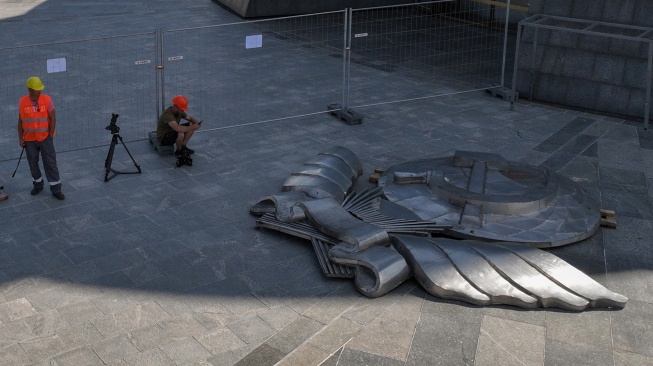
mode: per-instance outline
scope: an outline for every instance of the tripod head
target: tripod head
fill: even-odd
[[[120,129],[117,125],[117,120],[119,116],[118,114],[112,113],[112,117],[109,126],[105,127],[105,129],[111,131],[112,134],[118,134]]]

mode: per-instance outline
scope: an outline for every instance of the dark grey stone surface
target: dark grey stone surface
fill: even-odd
[[[641,76],[646,75],[648,60],[648,41],[627,40],[610,37],[612,35],[637,37],[644,32],[640,29],[625,29],[621,26],[653,28],[653,8],[648,0],[635,0],[624,2],[574,0],[570,1],[550,0],[530,1],[529,15],[540,14],[547,16],[557,16],[586,21],[595,21],[615,24],[616,26],[597,26],[592,30],[609,36],[577,34],[569,30],[583,27],[582,23],[577,27],[551,21],[552,25],[564,25],[556,30],[541,29],[537,41],[536,68],[533,76],[520,72],[517,87],[521,95],[530,95],[531,78],[533,82],[533,97],[543,101],[553,102],[574,107],[628,116],[643,121],[646,85]],[[532,61],[533,30],[527,32],[520,47],[519,68],[530,72]],[[560,92],[565,92],[565,98],[560,98]]]
[[[613,358],[615,365],[650,365],[653,358],[651,327],[653,274],[650,242],[653,232],[650,204],[653,193],[641,191],[653,178],[652,144],[647,132],[621,119],[519,100],[512,113],[504,101],[479,92],[359,109],[366,118],[362,125],[349,126],[325,114],[269,123],[204,132],[194,137],[195,166],[175,169],[172,157],[158,155],[146,140],[127,144],[144,171],[142,175],[121,175],[106,183],[102,181],[106,146],[58,154],[66,200],[61,202],[47,195],[30,196],[29,174],[24,160],[12,180],[16,160],[0,162],[0,183],[11,198],[0,203],[0,356],[0,362],[12,365],[176,364],[221,365],[312,365],[293,358],[306,344],[330,346],[321,365],[488,365],[507,348],[514,357],[497,358],[495,364],[527,364],[535,358],[538,365],[601,364]],[[507,158],[538,165],[552,158],[562,163],[561,173],[601,194],[603,208],[617,210],[617,229],[604,228],[584,242],[550,250],[611,290],[630,297],[625,309],[571,314],[547,310],[525,311],[509,307],[476,307],[423,294],[412,279],[381,299],[367,299],[357,293],[351,281],[323,277],[309,242],[255,228],[247,209],[263,195],[279,191],[284,179],[305,160],[333,145],[344,145],[359,156],[365,170],[356,188],[371,187],[366,178],[373,170],[411,159],[445,155],[462,148],[499,153]],[[146,31],[227,23],[242,20],[209,0],[113,2],[95,1],[83,6],[70,0],[49,0],[37,6],[33,2],[0,0],[0,47]],[[638,1],[633,17],[641,26],[651,22],[652,3]],[[588,16],[604,12],[601,4],[575,0],[571,9],[583,9]],[[385,78],[375,69],[364,70],[372,88],[388,88]],[[383,356],[399,344],[408,346],[402,359]],[[114,158],[118,166],[132,167],[127,155]],[[47,24],[47,31],[35,31],[32,23]],[[347,343],[365,345],[366,352],[347,347]],[[568,84],[550,87],[563,95]],[[532,1],[531,9],[543,9],[542,1]],[[373,333],[384,326],[401,331]],[[261,102],[270,110],[273,100]]]

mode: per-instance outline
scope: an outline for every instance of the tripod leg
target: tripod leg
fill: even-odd
[[[126,145],[125,145],[123,140],[121,136],[119,135],[117,135],[120,140],[121,143],[127,152],[128,154],[135,166],[138,170],[139,174],[141,172],[141,168],[140,167],[136,162]]]
[[[108,176],[111,171],[111,166],[114,152],[117,141],[116,135],[114,134],[112,138],[111,144],[105,162],[105,176],[104,181],[106,182],[110,179]]]

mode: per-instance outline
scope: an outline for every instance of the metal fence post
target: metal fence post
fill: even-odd
[[[157,120],[159,115],[164,109],[166,104],[165,99],[165,76],[164,53],[164,41],[163,32],[159,32],[158,47],[159,53],[158,58],[159,56],[158,64],[157,68],[160,70],[159,74],[160,84],[160,89],[161,105],[158,105],[157,101]]]
[[[507,52],[508,32],[509,18],[510,12],[511,0],[507,0],[506,11],[504,30],[504,36],[503,57],[501,75],[501,88],[505,87],[505,67],[507,59]],[[514,99],[514,92],[513,97]]]
[[[161,77],[163,68],[162,64],[161,43],[161,32],[158,28],[155,31],[155,48],[156,56],[155,77],[155,81],[156,91],[155,89],[156,97],[156,118],[158,119],[159,114],[161,110],[160,97],[162,92]]]
[[[522,32],[524,28],[521,20],[518,24],[516,44],[515,50],[514,65],[513,69],[512,86],[512,95],[515,96],[517,91],[517,77],[519,62],[519,57],[521,38]],[[514,110],[515,97],[512,97],[510,104],[510,111]]]
[[[645,110],[645,115],[644,117],[645,121],[644,129],[647,130],[649,122],[650,114],[650,109],[651,87],[651,83],[653,71],[653,42],[649,41],[648,54],[648,60],[647,77],[646,81],[647,81],[646,91]]]
[[[343,97],[342,110],[346,112],[349,108],[350,86],[350,70],[351,48],[352,16],[352,8],[347,8],[345,11],[344,32],[344,36],[343,63]]]
[[[534,32],[533,41],[532,55],[531,64],[531,71],[530,69],[531,74],[530,87],[529,96],[529,100],[533,100],[533,94],[534,84],[535,72],[536,52],[537,46],[538,32],[539,28],[535,28]]]

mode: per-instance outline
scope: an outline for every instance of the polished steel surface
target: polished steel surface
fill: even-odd
[[[552,307],[575,311],[596,307],[624,307],[628,299],[611,291],[556,256],[537,248],[567,244],[589,237],[598,229],[599,210],[596,201],[578,185],[544,169],[508,161],[492,153],[457,152],[454,156],[405,162],[384,171],[376,188],[355,192],[353,188],[363,169],[355,153],[343,147],[334,147],[308,161],[300,172],[292,173],[283,185],[283,193],[264,197],[251,206],[250,213],[260,216],[256,226],[272,229],[310,240],[324,274],[329,277],[354,277],[357,290],[368,297],[381,297],[412,276],[432,296],[458,300],[481,306],[504,304],[523,308]],[[466,239],[455,240],[444,236]]]
[[[347,245],[337,245],[333,247],[329,253],[332,259],[336,263],[355,267],[355,282],[358,290],[365,295],[369,297],[377,297],[382,296],[410,278],[411,274],[411,270],[403,256],[398,253],[392,246],[375,246],[359,252],[352,252]]]
[[[508,161],[497,154],[458,151],[454,156],[405,162],[386,169],[379,179],[378,184],[383,190],[386,198],[415,212],[422,220],[452,225],[448,235],[460,238],[522,243],[542,248],[564,245],[588,238],[598,229],[600,222],[600,208],[597,200],[575,183],[545,169]],[[412,176],[424,177],[421,181],[406,178]]]
[[[333,199],[320,199],[318,200],[306,201],[299,204],[305,211],[308,219],[318,230],[330,236],[342,241],[356,245],[353,250],[357,252],[373,247],[385,245],[389,244],[390,240],[386,231],[375,225],[366,223],[355,218],[337,202]]]

